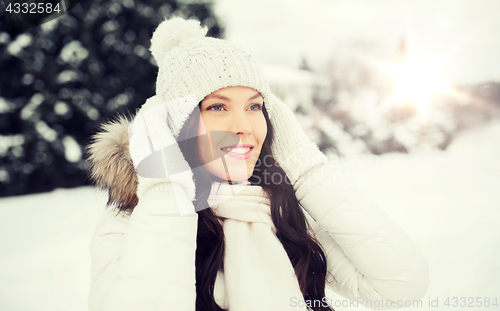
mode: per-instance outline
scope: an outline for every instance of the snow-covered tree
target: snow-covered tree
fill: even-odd
[[[0,12],[0,69],[0,196],[24,194],[51,190],[56,187],[71,187],[86,184],[82,147],[96,130],[97,125],[119,113],[131,113],[154,93],[157,68],[149,51],[149,40],[154,29],[166,16],[175,15],[197,18],[209,28],[208,35],[218,37],[222,36],[222,29],[213,13],[211,1],[152,0],[147,2],[128,0],[97,0],[93,1],[82,1],[66,14],[52,21],[19,33],[14,32],[11,28],[5,12]]]
[[[327,155],[380,154],[391,152],[412,152],[424,149],[438,149],[445,150],[455,136],[463,129],[485,121],[498,114],[500,106],[492,104],[496,95],[498,99],[498,84],[492,83],[461,88],[451,86],[443,87],[435,78],[433,68],[419,68],[408,55],[408,48],[404,41],[394,46],[384,46],[376,42],[361,41],[349,44],[340,45],[332,53],[331,60],[320,69],[306,71],[297,69],[296,74],[300,73],[304,77],[315,77],[299,84],[290,79],[275,89],[295,111],[309,135]],[[424,62],[416,63],[423,67],[433,65]],[[486,94],[487,99],[478,93]]]

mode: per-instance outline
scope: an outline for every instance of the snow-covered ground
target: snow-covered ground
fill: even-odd
[[[495,122],[469,131],[459,136],[446,152],[432,152],[412,155],[390,154],[377,157],[353,157],[338,159],[350,169],[353,178],[365,192],[402,226],[420,248],[429,262],[431,275],[429,290],[421,305],[416,305],[412,310],[431,310],[439,309],[468,310],[473,307],[460,307],[461,297],[465,297],[467,306],[474,305],[486,297],[500,301],[500,161],[500,122]],[[105,193],[86,187],[68,190],[59,189],[49,193],[0,199],[0,310],[13,311],[52,311],[65,310],[72,311],[87,310],[87,294],[90,282],[90,260],[88,244],[101,216],[106,200]],[[476,309],[500,310],[498,305]],[[453,307],[452,297],[458,297],[458,307]],[[337,310],[353,309],[351,307],[333,306]],[[449,296],[450,308],[443,305]],[[435,301],[429,308],[429,300]]]
[[[500,310],[500,123],[496,122],[464,133],[456,139],[446,152],[433,152],[417,155],[388,154],[378,157],[378,161],[373,159],[367,159],[368,165],[364,166],[361,160],[357,166],[356,158],[344,162],[350,164],[352,177],[359,182],[365,193],[399,223],[412,238],[429,262],[430,270],[430,285],[426,296],[421,300],[421,304],[415,303],[411,310],[477,310]],[[497,297],[497,306],[476,307],[480,300],[483,305],[487,296],[491,302]],[[443,304],[449,296],[450,307]],[[335,310],[353,309],[340,307]],[[429,300],[435,301],[429,306]]]

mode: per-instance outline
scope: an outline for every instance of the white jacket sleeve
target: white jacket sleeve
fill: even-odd
[[[195,262],[197,223],[197,213],[180,217],[171,183],[157,184],[142,196],[130,217],[124,216],[115,216],[115,210],[106,210],[89,245],[91,256],[91,286],[88,299],[90,311],[134,311],[195,310],[196,294]]]
[[[422,298],[427,291],[429,275],[428,265],[422,254],[409,237],[386,213],[364,195],[357,187],[351,184],[336,185],[332,183],[316,186],[303,197],[300,202],[307,212],[316,222],[320,227],[313,228],[319,241],[323,246],[327,260],[328,271],[334,276],[327,277],[327,283],[333,291],[343,296],[373,309],[386,309],[404,306],[405,300],[417,300]]]

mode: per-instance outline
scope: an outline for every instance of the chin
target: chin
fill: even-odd
[[[227,173],[221,160],[217,160],[210,163],[207,167],[208,171],[213,175],[221,179],[228,181],[236,182],[240,182],[248,180],[252,175],[254,167],[253,165],[243,165],[245,166],[237,165],[232,165],[226,162],[228,171]]]
[[[226,172],[224,172],[218,176],[218,177],[228,181],[236,182],[240,182],[248,180],[251,176],[251,173],[250,176],[247,172],[239,174],[224,174]]]

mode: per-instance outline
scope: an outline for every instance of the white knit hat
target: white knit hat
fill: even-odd
[[[177,17],[162,22],[154,32],[151,41],[151,51],[158,65],[159,69],[156,85],[156,95],[167,101],[194,94],[197,100],[189,105],[181,105],[169,108],[169,125],[173,133],[177,137],[182,126],[198,103],[211,93],[220,89],[231,86],[243,86],[252,88],[260,92],[264,99],[267,112],[271,116],[270,92],[269,87],[260,67],[250,55],[226,41],[221,39],[206,37],[207,28],[200,26],[200,22],[196,20],[187,20]]]

